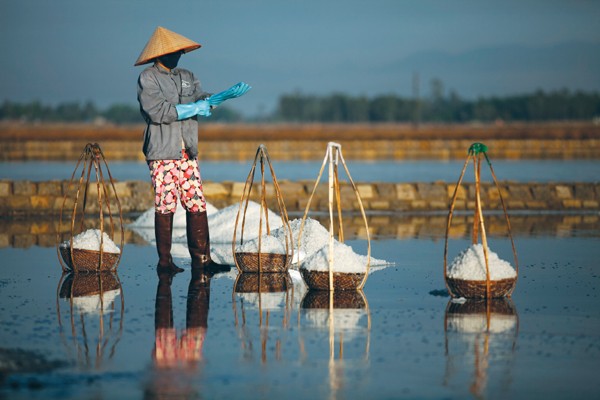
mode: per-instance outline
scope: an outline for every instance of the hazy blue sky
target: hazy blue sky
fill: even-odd
[[[181,57],[180,66],[194,71],[208,91],[218,91],[243,79],[255,88],[246,96],[229,104],[249,114],[272,110],[280,94],[298,91],[308,94],[325,94],[333,91],[366,96],[389,93],[411,97],[412,73],[419,72],[422,94],[427,95],[431,78],[440,78],[446,87],[468,98],[485,95],[529,92],[538,88],[549,90],[565,87],[573,89],[600,90],[600,0],[507,0],[499,1],[467,0],[305,0],[297,1],[275,0],[160,0],[0,0],[0,41],[4,56],[0,77],[0,100],[27,101],[38,99],[45,103],[91,100],[101,107],[114,103],[136,104],[136,80],[142,68],[132,66],[155,28],[160,25],[199,42],[204,47]]]

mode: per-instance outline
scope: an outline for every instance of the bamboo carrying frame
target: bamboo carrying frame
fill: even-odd
[[[348,169],[342,154],[342,146],[334,142],[329,142],[322,166],[305,209],[298,236],[298,249],[301,249],[301,241],[304,225],[309,213],[311,202],[318,186],[325,167],[328,163],[329,180],[328,185],[329,233],[328,271],[312,271],[300,267],[301,274],[305,282],[310,289],[335,291],[333,290],[354,290],[363,288],[367,279],[370,267],[371,249],[368,223],[360,195]],[[357,199],[365,225],[368,245],[367,263],[364,274],[360,273],[352,273],[334,272],[333,268],[334,262],[334,224],[333,209],[335,201],[337,207],[338,225],[338,240],[343,243],[344,239],[340,189],[338,173],[338,165],[340,161],[343,166]]]
[[[497,298],[506,296],[510,297],[515,287],[518,276],[518,263],[516,251],[511,231],[510,223],[505,204],[491,163],[487,155],[487,146],[481,143],[473,143],[468,150],[468,155],[464,164],[453,194],[448,216],[445,236],[444,259],[444,276],[447,288],[452,297],[479,298]],[[476,196],[472,237],[472,244],[478,243],[480,233],[484,255],[486,271],[486,280],[469,280],[449,278],[447,266],[448,238],[452,220],[453,212],[459,188],[463,178],[470,159],[473,159],[475,180]],[[490,169],[503,209],[509,237],[511,242],[515,265],[516,277],[498,280],[490,280],[490,274],[488,256],[488,246],[484,221],[481,203],[480,186],[481,158],[482,153]]]
[[[286,209],[271,161],[265,146],[261,144],[257,150],[252,167],[248,175],[240,201],[240,205],[236,217],[232,245],[233,258],[239,272],[262,273],[282,273],[287,272],[293,258],[292,234]],[[267,162],[272,178],[279,212],[282,222],[282,227],[285,231],[285,254],[267,253],[262,253],[263,215],[267,234],[270,235],[269,217],[266,199],[265,166]],[[242,215],[239,246],[243,246],[247,210],[252,191],[257,162],[260,160],[261,181],[260,186],[260,213],[258,231],[258,252],[238,252],[236,240],[240,215]]]
[[[121,205],[117,195],[113,179],[100,146],[96,143],[88,143],[81,154],[71,178],[65,194],[60,212],[56,246],[63,272],[115,271],[120,261],[124,246],[124,229]],[[98,251],[73,248],[73,239],[77,233],[83,233],[92,167],[95,173],[95,177],[99,212],[100,247]],[[108,253],[103,250],[103,242],[105,229],[104,206],[106,205],[109,221],[109,237],[114,240],[115,228],[111,208],[111,200],[115,201],[119,211],[120,235],[120,253]],[[69,236],[69,246],[62,246],[61,237],[63,222],[63,216],[74,180],[80,165],[82,167],[74,200],[71,216]],[[109,195],[104,178],[103,164],[106,169],[112,190]],[[83,202],[78,216],[79,198],[83,190]]]

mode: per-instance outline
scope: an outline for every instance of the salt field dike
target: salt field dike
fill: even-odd
[[[591,122],[530,124],[503,123],[455,125],[200,124],[199,157],[210,237],[209,256],[223,268],[217,272],[193,267],[186,212],[179,203],[172,222],[170,260],[184,271],[177,274],[158,269],[154,198],[148,166],[141,151],[143,126],[32,124],[0,122],[0,398],[15,399],[309,399],[548,399],[599,398],[600,388],[600,265],[600,125]],[[259,271],[284,259],[283,272],[244,272],[239,263],[257,255]],[[84,151],[97,143],[103,154]],[[97,176],[92,160],[101,160]]]

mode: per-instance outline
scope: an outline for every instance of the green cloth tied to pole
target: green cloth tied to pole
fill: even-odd
[[[480,153],[486,153],[488,150],[487,146],[482,143],[476,142],[471,145],[468,150],[468,154],[471,155],[477,155]]]

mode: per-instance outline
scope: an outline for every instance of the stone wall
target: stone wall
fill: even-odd
[[[482,183],[480,192],[484,210],[501,210],[500,193],[507,207],[509,211],[573,211],[600,212],[600,183],[528,183],[500,182],[500,191],[491,183]],[[455,183],[436,182],[430,183],[357,183],[357,187],[366,210],[373,212],[447,212],[455,187]],[[65,181],[51,181],[41,182],[0,180],[0,216],[6,218],[35,216],[50,217],[59,213],[64,202],[69,214],[76,196],[77,187]],[[126,181],[114,183],[124,215],[139,213],[153,207],[153,195],[149,181]],[[244,189],[244,182],[204,182],[204,189],[207,200],[219,209],[239,202]],[[288,212],[301,212],[305,209],[315,181],[280,181],[279,185]],[[473,210],[475,205],[475,183],[463,183],[457,190],[456,210]],[[342,211],[358,211],[359,206],[350,183],[342,182],[340,190]],[[323,182],[317,187],[310,207],[311,211],[326,211],[328,206],[328,186]],[[85,211],[97,212],[99,208],[97,185],[92,182],[89,187]],[[266,183],[267,203],[270,209],[277,210],[273,184]],[[112,193],[112,187],[108,185],[108,196],[113,199],[110,212],[117,213],[118,208]],[[257,202],[259,185],[255,184],[251,198]],[[83,203],[83,192],[77,201],[80,207]]]
[[[405,139],[403,140],[352,140],[342,141],[345,159],[376,160],[432,159],[438,160],[465,159],[468,148],[476,139],[431,139],[427,140]],[[572,159],[576,158],[595,159],[600,158],[600,139],[487,139],[483,142],[489,147],[489,154],[492,159]],[[266,145],[272,160],[322,160],[326,150],[327,142],[322,140],[264,141],[220,141],[200,142],[200,157],[204,160],[216,161],[223,160],[235,160],[244,161],[253,160],[258,146],[262,143]],[[78,159],[87,141],[64,140],[51,142],[31,140],[29,141],[0,141],[0,160],[5,161],[38,160],[62,160],[69,161]],[[113,141],[107,140],[100,143],[107,160],[143,160],[140,141]]]

